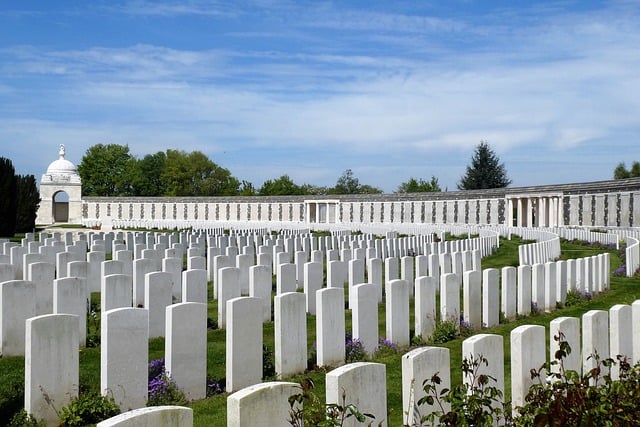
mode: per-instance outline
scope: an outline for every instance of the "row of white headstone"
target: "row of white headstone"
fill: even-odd
[[[559,336],[570,345],[572,351],[564,361],[564,369],[579,372],[587,372],[596,366],[596,359],[591,356],[597,353],[601,360],[619,355],[627,356],[630,363],[640,360],[640,299],[631,305],[615,305],[609,311],[593,310],[583,314],[581,323],[579,318],[561,317],[550,322],[548,333],[543,326],[526,325],[515,328],[510,335],[510,369],[511,393],[514,412],[525,403],[525,396],[534,381],[531,376],[531,369],[539,370],[547,360],[554,360],[556,352],[559,348]],[[369,413],[375,416],[375,425],[388,425],[387,407],[386,373],[384,364],[359,362],[348,364],[333,370],[326,375],[326,404],[354,404],[362,413]],[[287,426],[291,415],[289,397],[302,392],[299,384],[288,382],[267,382],[248,386],[230,395],[227,401],[227,426],[232,427],[252,425]],[[449,349],[440,347],[420,347],[402,355],[403,424],[411,425],[419,421],[421,416],[441,409],[426,403],[418,407],[417,403],[424,395],[423,382],[437,373],[440,378],[439,390],[450,387],[451,382]],[[477,334],[463,341],[462,352],[465,358],[485,358],[488,364],[480,364],[478,374],[487,374],[496,379],[491,384],[504,393],[505,377],[504,345],[502,336],[490,334]],[[619,378],[619,365],[612,365],[610,373],[613,379]],[[608,368],[602,368],[601,376],[609,373]],[[463,377],[462,382],[469,384],[470,377]],[[448,410],[449,406],[445,401],[443,410]],[[546,352],[548,339],[549,345],[549,358]],[[542,370],[541,378],[547,377]],[[344,394],[346,402],[341,401]],[[557,365],[551,369],[559,369]]]
[[[607,275],[602,274],[609,257],[605,254],[592,258],[580,259],[575,262],[558,261],[534,266],[506,267],[502,269],[502,293],[500,289],[499,270],[466,271],[462,283],[459,275],[452,273],[442,275],[439,286],[440,298],[439,316],[436,307],[437,280],[430,276],[417,277],[413,283],[403,279],[393,279],[385,282],[385,339],[401,347],[410,345],[410,297],[414,294],[414,308],[415,334],[427,339],[432,335],[437,321],[449,320],[459,324],[461,315],[470,327],[478,329],[482,326],[490,327],[499,324],[500,300],[505,313],[513,317],[517,312],[523,315],[531,314],[532,301],[548,311],[555,311],[557,302],[563,302],[568,288],[566,280],[559,285],[567,266],[585,266],[585,277],[590,277],[591,268],[599,272],[593,275],[602,281],[594,281],[600,291],[605,289]],[[237,390],[237,384],[248,385],[260,382],[262,370],[256,367],[255,372],[244,368],[251,365],[261,366],[262,354],[262,322],[270,320],[264,304],[269,297],[241,297],[237,294],[226,300],[228,273],[237,273],[237,269],[229,267],[222,269],[218,307],[224,306],[224,327],[228,328],[227,341],[227,391]],[[281,377],[303,372],[307,361],[307,335],[306,314],[309,310],[309,293],[299,293],[294,290],[275,295],[274,303],[275,359],[277,374]],[[328,287],[315,290],[313,301],[316,318],[316,349],[318,366],[335,366],[345,362],[345,329],[344,292],[342,287]],[[352,335],[359,340],[369,355],[377,349],[379,340],[378,325],[379,287],[372,283],[362,283],[351,287],[349,294],[352,319]],[[242,352],[240,362],[234,356],[234,349]],[[461,286],[463,298],[463,312],[460,306]],[[306,272],[316,263],[306,263]],[[259,271],[262,267],[252,267],[253,271]],[[237,382],[238,374],[244,378]],[[229,313],[231,306],[236,311]]]
[[[165,248],[164,253],[168,258],[159,259],[162,248],[148,249],[141,247],[150,244],[149,234],[135,237],[137,241],[144,240],[148,243],[135,243],[135,253],[141,257],[133,260],[133,251],[126,250],[126,245],[115,238],[111,243],[114,260],[104,262],[105,240],[90,237],[92,251],[87,253],[87,260],[93,254],[102,254],[99,279],[104,322],[117,310],[133,310],[124,323],[128,325],[137,325],[132,329],[144,335],[144,343],[154,334],[151,329],[164,330],[162,318],[176,292],[175,283],[184,276],[183,285],[176,290],[185,302],[192,299],[201,304],[207,302],[206,273],[203,268],[182,271],[182,259],[170,255],[177,255],[185,249],[176,241],[171,248]],[[76,320],[65,320],[65,325],[47,332],[65,331],[69,324],[76,323],[78,334],[78,346],[82,345],[86,328],[86,302],[90,289],[88,272],[91,261],[72,260],[77,249],[69,250],[69,246],[84,248],[82,244],[58,245],[56,239],[46,240],[41,247],[28,242],[27,247],[37,247],[39,251],[50,246],[68,250],[56,252],[56,265],[42,261],[27,262],[30,253],[23,254],[21,267],[27,270],[28,278],[40,280],[21,281],[11,280],[0,284],[2,307],[2,353],[8,355],[12,352],[10,343],[26,349],[29,344],[24,341],[27,320],[39,314],[37,302],[42,295],[49,295],[46,285],[53,283],[50,312],[77,316]],[[307,285],[305,294],[288,295],[288,291],[295,291],[298,285],[289,263],[278,264],[279,298],[275,302],[278,327],[283,328],[275,359],[281,376],[301,369],[286,362],[286,355],[293,354],[306,362],[306,338],[291,341],[288,337],[306,335],[306,328],[291,329],[293,324],[304,326],[305,312],[313,306],[319,314],[317,335],[318,361],[322,366],[344,363],[344,294],[342,288],[345,282],[343,273],[339,275],[342,280],[327,280],[333,285],[322,290],[322,261],[338,253],[329,251],[323,257],[321,252],[318,262],[302,264],[304,274],[315,277],[319,288]],[[418,298],[428,303],[416,303],[417,311],[427,314],[416,316],[433,325],[435,308],[435,292],[442,287],[441,317],[459,319],[460,310],[452,309],[454,299],[459,306],[460,284],[460,271],[479,263],[479,257],[476,253],[435,255],[416,257],[390,258],[385,261],[387,317],[387,337],[400,345],[408,344],[409,295],[415,292]],[[254,352],[247,351],[246,338],[253,335],[246,333],[247,327],[237,326],[237,322],[248,321],[260,326],[256,331],[254,343],[262,340],[262,323],[265,319],[265,313],[270,313],[271,272],[263,268],[262,274],[266,292],[262,299],[250,298],[255,306],[236,321],[234,316],[242,312],[247,299],[219,298],[219,310],[222,306],[221,326],[231,322],[236,323],[235,332],[230,328],[227,338],[227,388],[232,391],[244,386],[242,377],[251,373],[244,368],[249,365],[261,367],[261,343],[258,348],[259,362],[246,364],[244,357]],[[364,281],[364,261],[358,257],[358,249],[341,253],[345,259],[353,253],[354,259],[349,260],[350,297],[354,314],[363,320],[354,320],[354,328],[354,335],[366,342],[369,351],[377,345],[377,305],[382,295],[382,285],[356,285]],[[236,267],[220,268],[220,290],[231,289],[234,297],[242,295],[239,277],[233,277],[240,270]],[[204,267],[203,239],[196,235],[195,239],[189,238],[188,261],[191,267]],[[421,264],[426,272],[447,271],[449,267],[459,273],[445,273],[439,287],[435,285],[440,275],[436,279],[420,276],[414,291],[412,275],[421,273]],[[114,315],[111,329],[103,323],[103,348],[109,348],[109,330],[127,329],[112,326],[118,324],[118,316]],[[382,260],[371,257],[369,272],[377,270],[382,283]],[[112,394],[114,388],[126,389],[117,379],[102,388]],[[329,279],[333,276],[333,266],[345,266],[344,261],[331,261],[327,263]],[[134,388],[125,393],[127,404],[137,404]],[[141,367],[144,360],[144,383],[140,380],[137,385],[144,384],[145,394],[147,385],[146,370],[146,347],[144,357],[139,357]],[[108,377],[109,360],[103,360],[104,377]],[[34,282],[44,282],[43,293],[37,290]],[[141,304],[139,286],[142,281],[145,287]],[[474,270],[464,271],[472,283]],[[249,382],[260,382],[261,368],[259,373]],[[112,361],[119,359],[115,350],[110,352]],[[55,272],[71,277],[52,278]],[[204,319],[199,326],[206,329],[206,309]],[[342,327],[332,320],[342,318]],[[457,296],[453,298],[451,289],[457,288]],[[265,311],[265,300],[269,300],[269,311]],[[297,315],[295,322],[283,320]],[[146,310],[134,309],[137,305],[144,306]],[[269,267],[270,262],[265,266],[253,266],[249,268]],[[17,314],[16,306],[25,309]],[[285,281],[286,270],[291,280]],[[47,298],[42,307],[49,307]],[[128,374],[123,380],[136,377]],[[168,332],[169,317],[165,315]],[[398,269],[404,279],[398,279]],[[205,360],[206,364],[206,335],[205,331]],[[164,271],[156,271],[161,264]],[[376,325],[375,331],[370,327],[363,326]],[[494,273],[487,274],[491,281]],[[41,354],[38,349],[31,354]],[[16,252],[13,245],[9,252]],[[192,290],[188,283],[195,283]],[[167,336],[168,346],[172,340]],[[498,299],[489,297],[490,302]],[[131,271],[134,275],[124,273]],[[299,351],[291,350],[300,347]]]
[[[48,314],[25,319],[25,410],[46,425],[59,425],[58,410],[69,403],[73,397],[77,397],[79,385],[79,317],[72,314]],[[111,396],[122,411],[145,407],[148,399],[148,367],[149,311],[141,308],[116,308],[102,313],[101,326],[101,340],[100,387],[102,395]],[[206,397],[207,337],[207,304],[188,302],[168,305],[166,313],[165,370],[190,401]],[[1,286],[12,285],[16,282],[4,282]]]

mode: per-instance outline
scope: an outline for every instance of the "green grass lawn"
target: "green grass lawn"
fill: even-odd
[[[583,301],[574,306],[561,308],[553,312],[510,321],[480,332],[498,334],[504,337],[505,367],[505,390],[508,395],[510,391],[509,365],[510,355],[509,333],[516,327],[527,324],[543,325],[547,328],[550,321],[558,316],[570,316],[579,317],[588,310],[597,309],[607,310],[615,304],[629,304],[640,298],[640,282],[636,279],[612,277],[610,290],[588,301]],[[22,400],[24,376],[24,358],[18,357],[0,358],[0,424],[4,424],[14,411],[22,407]],[[389,354],[371,359],[387,366],[387,394],[389,413],[389,425],[402,425],[401,356],[410,348],[405,348],[394,354]],[[226,426],[226,394],[220,394],[207,399],[190,403],[195,413],[194,426]],[[208,377],[219,379],[225,377],[225,330],[208,330]],[[100,378],[99,370],[100,362],[99,347],[80,350],[80,390],[99,390]],[[517,265],[517,246],[523,243],[520,239],[502,240],[499,250],[492,256],[482,260],[482,269]],[[451,350],[452,384],[461,383],[461,357],[462,337],[441,345]],[[605,250],[581,245],[562,242],[563,259],[595,255]],[[327,370],[317,369],[286,380],[299,381],[305,378],[311,378],[315,384],[317,395],[324,400],[324,377]],[[149,341],[149,360],[157,359],[164,356],[164,339],[154,339]],[[264,324],[263,344],[274,350],[273,322]],[[307,320],[309,349],[315,340],[315,317],[308,315]],[[381,337],[385,337],[385,326],[384,305],[379,304],[379,328]],[[217,301],[210,301],[207,315],[212,319],[217,319]],[[616,253],[611,254],[611,272],[622,263]],[[351,330],[351,312],[347,309],[345,316],[347,332]],[[413,301],[411,301],[411,324],[413,329]],[[91,296],[95,303],[97,293]]]

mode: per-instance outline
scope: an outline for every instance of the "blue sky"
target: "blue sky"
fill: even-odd
[[[263,181],[287,174],[296,182],[332,186],[345,169],[350,168],[361,182],[391,192],[410,177],[437,177],[443,189],[454,190],[478,142],[486,139],[504,163],[515,187],[609,179],[616,164],[640,159],[640,2],[634,1],[360,1],[214,0],[175,1],[118,0],[108,1],[3,1],[0,5],[0,155],[12,159],[18,173],[40,176],[57,156],[58,144],[66,144],[67,158],[77,165],[88,148],[99,143],[127,144],[137,157],[169,149],[200,150],[235,176],[259,187]]]

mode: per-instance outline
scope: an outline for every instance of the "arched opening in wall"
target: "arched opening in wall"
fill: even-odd
[[[65,223],[69,221],[69,195],[63,191],[59,191],[54,194],[53,199],[53,214],[54,222],[58,223],[59,222]]]

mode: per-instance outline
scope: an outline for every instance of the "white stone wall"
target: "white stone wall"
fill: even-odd
[[[513,211],[509,211],[509,202],[500,198],[411,201],[334,201],[327,206],[322,200],[306,204],[302,201],[273,201],[261,203],[229,200],[217,202],[163,199],[155,202],[141,199],[138,203],[135,199],[125,200],[111,199],[83,201],[81,206],[82,220],[77,220],[89,226],[98,225],[109,215],[113,220],[157,222],[150,226],[161,227],[163,221],[172,223],[171,227],[179,226],[179,222],[201,222],[263,222],[304,223],[309,218],[318,223],[367,223],[408,224],[412,223],[490,225],[500,224],[500,205],[504,204],[503,216],[516,215],[518,208],[524,209],[521,215],[526,226],[527,206],[537,200],[543,200],[536,193],[521,196],[524,200],[521,206],[517,203],[513,203]],[[598,227],[613,226],[630,227],[640,222],[640,191],[573,195],[568,196],[569,203],[565,207],[562,197],[558,199],[558,219],[551,211],[543,213],[538,210],[549,208],[550,199],[544,205],[533,208],[537,216],[535,225],[550,224],[554,218],[561,224],[568,218],[568,225],[594,226]],[[318,210],[315,215],[306,212],[311,205]]]

